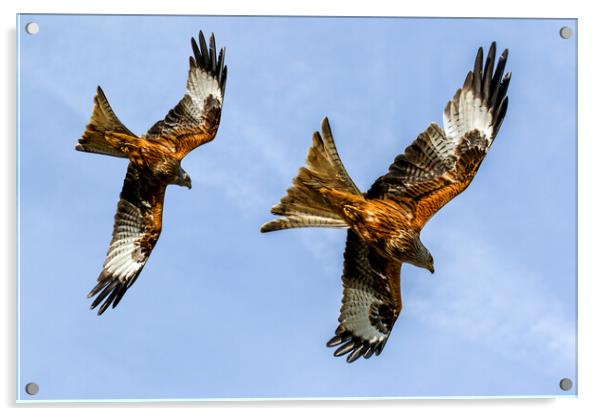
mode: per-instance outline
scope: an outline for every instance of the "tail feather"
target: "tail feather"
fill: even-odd
[[[76,150],[80,151],[103,154],[119,157],[127,157],[127,155],[117,148],[113,147],[106,139],[105,135],[108,133],[117,133],[134,137],[137,136],[124,126],[113,111],[100,85],[97,89],[97,93],[94,99],[94,106],[92,115],[89,123],[86,127],[86,129],[75,148]]]
[[[306,166],[299,169],[298,175],[294,178],[292,187],[287,190],[287,194],[271,209],[272,214],[284,216],[266,223],[261,228],[261,232],[267,232],[290,228],[309,227],[323,227],[346,228],[347,224],[328,202],[321,189],[331,189],[355,195],[362,195],[347,173],[339,157],[327,118],[322,121],[322,135],[318,132],[314,133],[313,140],[306,159]]]

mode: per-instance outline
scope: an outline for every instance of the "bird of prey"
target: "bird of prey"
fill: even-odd
[[[338,155],[327,117],[321,123],[322,134],[315,132],[306,160],[306,166],[301,168],[284,197],[270,211],[282,217],[268,222],[261,227],[262,232],[301,227],[333,227],[348,228],[342,277],[344,288],[338,326],[332,339],[327,344],[328,348],[337,346],[334,356],[347,355],[346,360],[351,363],[362,356],[368,358],[381,353],[402,307],[400,284],[400,270],[403,263],[409,263],[434,273],[433,256],[420,240],[420,233],[427,222],[438,210],[468,187],[497,135],[507,110],[508,102],[506,95],[511,73],[504,74],[508,51],[504,50],[495,66],[496,46],[493,42],[483,66],[483,49],[479,48],[473,69],[444,109],[443,128],[433,122],[391,164],[387,173],[376,180],[367,193],[362,193],[348,175]]]
[[[191,177],[181,168],[180,161],[193,149],[212,140],[218,131],[227,76],[227,68],[224,64],[226,50],[222,48],[216,58],[215,35],[211,34],[208,50],[204,35],[200,31],[198,45],[195,39],[191,38],[193,54],[190,59],[186,93],[176,106],[168,112],[164,119],[155,123],[143,136],[137,136],[123,125],[112,110],[101,88],[97,88],[91,119],[77,145],[76,150],[130,159],[117,208],[111,242],[97,283],[87,297],[95,297],[91,309],[101,304],[97,314],[102,314],[110,305],[114,308],[138,277],[149,257],[161,233],[164,195],[168,185],[174,184],[191,188]]]

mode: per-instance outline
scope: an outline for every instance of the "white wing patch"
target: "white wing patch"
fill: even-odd
[[[222,104],[222,92],[217,79],[213,75],[198,67],[191,67],[187,83],[187,95],[190,96],[195,111],[200,115],[204,108],[206,99],[211,96],[221,104]]]
[[[161,231],[162,204],[166,185],[156,182],[151,173],[141,172],[134,164],[130,163],[117,206],[114,223],[112,237],[103,266],[96,285],[89,293],[88,297],[97,296],[91,306],[92,309],[101,304],[97,314],[101,314],[110,306],[115,307],[140,274],[158,239]]]
[[[370,315],[371,307],[383,305],[384,303],[376,298],[373,294],[371,288],[360,284],[355,287],[347,287],[344,295],[348,296],[348,302],[343,304],[340,315],[344,317],[341,323],[346,328],[353,332],[353,334],[365,340],[370,343],[378,343],[383,341],[388,337],[388,333],[384,333],[380,331],[374,326],[370,320]]]
[[[194,38],[190,39],[194,55],[189,57],[189,68],[185,94],[175,107],[170,110],[163,120],[157,121],[144,136],[154,140],[161,140],[165,145],[165,141],[176,141],[174,151],[180,159],[193,149],[212,140],[215,136],[219,125],[227,76],[227,66],[225,66],[225,48],[221,49],[217,55],[214,35],[211,35],[208,50],[204,35],[200,31],[198,44]]]
[[[343,282],[343,296],[339,319],[339,325],[335,332],[335,336],[327,343],[327,347],[337,347],[334,353],[335,356],[347,355],[347,362],[353,362],[362,356],[367,359],[374,354],[379,355],[384,347],[401,308],[401,304],[396,304],[389,282],[389,278],[376,268],[387,268],[389,261],[374,253],[360,237],[350,230],[348,234],[344,257]],[[399,267],[391,269],[392,278],[398,279]],[[368,257],[375,257],[378,265],[372,264]]]
[[[115,277],[121,282],[125,282],[139,272],[145,264],[147,259],[143,254],[140,248],[140,240],[145,228],[144,218],[142,213],[139,208],[127,201],[122,199],[118,204],[112,240],[108,250],[107,256],[103,265],[103,271]]]
[[[479,97],[475,97],[472,91],[463,88],[458,90],[454,97],[448,104],[444,111],[443,118],[444,128],[446,136],[456,144],[459,144],[465,134],[477,128],[480,133],[490,141],[493,133],[493,116],[490,111],[483,103]]]

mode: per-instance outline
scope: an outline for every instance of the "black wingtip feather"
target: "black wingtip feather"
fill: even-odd
[[[475,60],[473,72],[476,74],[479,69],[482,68],[483,52],[483,48],[481,47],[479,47]]]
[[[103,278],[102,279],[102,274],[100,278],[99,276],[98,282],[92,290],[87,294],[87,298],[90,298],[94,296],[103,289],[104,289],[107,284],[107,280]]]
[[[220,51],[218,59],[218,82],[221,88],[224,68],[225,56],[225,47],[223,47]]]
[[[222,93],[225,94],[226,83],[227,79],[227,71],[228,67],[226,66],[225,66],[223,71],[221,87]]]
[[[466,89],[470,88],[473,82],[473,73],[474,72],[470,71],[468,72],[463,85],[463,88]]]
[[[507,111],[508,103],[508,97],[505,97],[496,114],[494,120],[494,127],[493,136],[495,137],[505,117]]]
[[[102,315],[108,308],[113,302],[113,307],[115,306],[114,302],[121,290],[126,285],[115,282],[111,283],[113,284],[108,284],[100,294],[96,298],[93,302],[90,307],[91,310],[95,309],[99,305],[101,305],[97,312],[97,315]]]
[[[214,33],[211,33],[208,44],[202,31],[200,31],[198,43],[194,38],[190,38],[194,56],[190,60],[191,65],[208,71],[217,81],[223,95],[225,92],[225,88],[227,76],[227,67],[225,64],[225,56],[226,48],[222,47],[218,55]]]
[[[375,349],[375,355],[380,355],[384,349],[385,346],[388,340],[388,338],[385,338]]]
[[[216,51],[215,38],[213,32],[210,37],[209,52],[210,50],[210,68],[213,73],[217,73],[217,64]]]
[[[90,298],[96,296],[90,307],[91,311],[100,305],[101,305],[97,312],[98,316],[103,314],[109,306],[115,308],[131,285],[138,277],[137,275],[126,283],[114,278],[108,277],[102,273],[96,286],[88,293],[87,297]]]
[[[373,348],[369,348],[363,355],[364,359],[368,359],[374,354],[374,350]]]
[[[507,110],[508,101],[506,95],[511,76],[510,72],[504,74],[506,64],[509,52],[508,49],[504,49],[497,60],[497,66],[495,62],[497,46],[495,40],[490,46],[485,63],[483,68],[483,47],[479,48],[476,56],[473,70],[468,72],[462,90],[472,90],[473,94],[481,98],[493,116],[492,124],[493,126],[493,132],[492,139],[496,138],[495,137]],[[450,111],[446,108],[446,112]]]
[[[495,62],[496,46],[495,42],[492,42],[485,63],[485,67],[483,71],[483,93],[485,102],[489,105],[490,94],[491,96],[491,86],[493,75],[493,70]]]
[[[491,64],[492,63],[494,62],[497,50],[497,44],[494,40],[490,45],[487,56],[487,60],[491,60]]]
[[[353,350],[355,346],[355,342],[352,340],[345,343],[341,346],[334,352],[334,356],[338,357],[346,354],[352,350]]]
[[[330,348],[338,345],[342,343],[343,341],[341,337],[340,336],[336,336],[332,338],[326,343],[326,346]]]
[[[481,96],[482,86],[481,87],[482,79],[483,57],[483,49],[481,46],[478,51],[474,66],[473,73],[473,80],[472,87],[473,91],[476,96]]]
[[[193,36],[191,39],[191,45],[193,52],[194,57],[191,57],[191,66],[199,67],[202,63],[202,56],[197,43]]]
[[[347,356],[346,360],[348,363],[352,363],[356,361],[358,358],[362,356],[369,347],[366,345],[364,345],[360,347],[356,347],[356,349]]]
[[[112,291],[115,287],[116,286],[116,282],[112,282],[113,283],[105,283],[104,287],[103,285],[103,290],[98,294],[96,298],[92,303],[90,307],[92,309],[96,308]]]
[[[504,104],[505,101],[507,106],[507,101],[506,92],[507,92],[511,77],[511,71],[504,76],[499,86],[498,93],[493,107],[497,109],[494,116],[494,124],[500,124],[499,117],[496,115],[500,113],[500,109]]]
[[[203,66],[201,67],[206,68],[208,67],[209,59],[209,53],[208,53],[206,40],[202,31],[200,31],[199,34],[199,44],[201,52],[201,60],[199,63]]]
[[[124,295],[127,291],[129,287],[128,285],[123,285],[117,290],[116,291],[117,295],[114,300],[112,306],[113,309],[119,304]]]
[[[338,347],[333,354],[336,358],[347,354],[346,360],[349,364],[355,361],[360,357],[369,358],[373,355],[378,355],[382,349],[386,340],[373,342],[369,341],[357,336],[355,336],[341,325],[339,325],[335,331],[335,336],[330,339],[325,345],[330,348]]]
[[[117,287],[113,289],[109,296],[106,299],[103,303],[98,311],[98,315],[100,315],[111,305],[118,293],[121,285],[117,285]]]

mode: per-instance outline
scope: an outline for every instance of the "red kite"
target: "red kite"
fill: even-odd
[[[180,161],[191,151],[197,147],[213,140],[218,130],[227,76],[227,68],[224,64],[225,48],[221,49],[217,58],[214,35],[210,36],[209,51],[202,32],[199,33],[199,43],[191,39],[194,58],[190,56],[190,65],[185,95],[175,107],[169,111],[164,119],[156,123],[142,136],[138,136],[125,127],[113,112],[101,88],[97,88],[91,120],[75,148],[80,151],[109,155],[129,159],[129,164],[117,208],[111,242],[97,284],[87,296],[96,297],[91,306],[92,310],[101,303],[98,314],[102,314],[111,304],[113,309],[136,280],[147,261],[161,233],[164,195],[167,185],[174,184],[191,188],[191,177],[181,168]]]
[[[495,69],[496,44],[492,43],[483,69],[483,49],[479,48],[473,70],[469,72],[463,85],[445,107],[442,127],[432,122],[401,155],[397,156],[386,174],[377,179],[365,195],[356,186],[347,173],[338,155],[327,117],[322,122],[322,134],[316,131],[305,164],[293,181],[293,185],[271,212],[284,217],[267,222],[261,228],[262,232],[301,227],[331,227],[348,228],[342,280],[344,288],[338,326],[334,337],[327,343],[328,347],[338,346],[334,356],[347,355],[347,362],[380,354],[401,311],[400,270],[403,263],[409,263],[434,272],[433,257],[420,240],[420,232],[431,217],[448,202],[467,188],[474,177],[496,136],[506,113],[508,102],[506,95],[511,73],[504,74],[508,51],[503,51]]]

